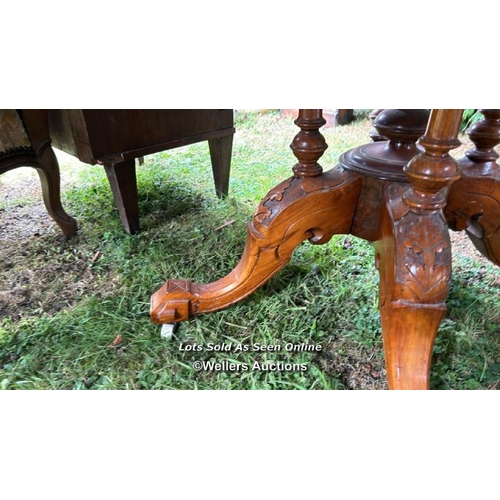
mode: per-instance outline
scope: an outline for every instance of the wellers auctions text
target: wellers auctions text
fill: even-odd
[[[208,352],[231,352],[235,353],[242,352],[278,352],[282,351],[293,352],[320,352],[322,348],[321,344],[312,344],[304,343],[296,344],[292,343],[280,344],[263,344],[255,343],[251,344],[229,343],[208,343],[204,345],[195,343],[191,344],[186,344],[181,342],[179,345],[179,351],[194,352],[199,352],[203,351]]]
[[[306,371],[308,368],[307,364],[303,363],[275,362],[260,362],[256,361],[252,364],[242,363],[236,363],[228,361],[222,361],[218,362],[212,361],[196,361],[191,364],[196,371],[234,372],[261,371],[277,372],[278,371]]]

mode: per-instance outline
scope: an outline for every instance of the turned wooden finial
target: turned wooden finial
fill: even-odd
[[[386,140],[386,138],[380,135],[379,132],[378,133],[376,129],[371,131],[369,135],[371,139],[375,142]],[[384,109],[374,109],[369,115],[368,117],[372,124],[373,125],[375,120],[377,117]]]
[[[466,152],[466,157],[480,168],[482,174],[486,174],[492,171],[496,171],[500,168],[496,162],[500,155],[494,149],[500,142],[500,110],[496,109],[480,109],[479,111],[483,114],[484,118],[471,126],[467,131],[468,134],[475,147]]]
[[[422,151],[418,148],[416,142],[425,132],[429,117],[429,111],[424,109],[383,109],[378,111],[372,123],[375,129],[375,134],[370,134],[373,140],[375,136],[383,139],[378,139],[371,143],[363,145],[341,155],[339,162],[344,168],[368,176],[395,182],[408,182],[403,169],[412,158]]]
[[[393,151],[398,151],[404,149],[411,150],[411,154],[415,155],[418,152],[416,148],[416,143],[420,137],[424,134],[429,118],[429,111],[424,109],[384,109],[377,114],[373,122],[373,125],[379,136],[386,138],[389,141],[388,148]]]
[[[461,144],[457,137],[459,131],[463,110],[445,109],[433,109],[431,114],[425,135],[419,140],[424,152],[413,158],[407,165],[404,170],[412,186],[403,196],[405,202],[411,210],[418,213],[433,212],[442,209],[446,204],[446,199],[441,190],[449,185],[460,177],[457,161],[449,155],[449,151],[457,147]]]
[[[318,110],[300,109],[298,117],[294,122],[301,130],[295,137],[290,147],[298,160],[298,162],[293,168],[295,178],[314,177],[321,175],[323,170],[318,161],[324,153],[328,147],[324,138],[319,129],[325,125],[326,121],[323,117],[321,108]]]

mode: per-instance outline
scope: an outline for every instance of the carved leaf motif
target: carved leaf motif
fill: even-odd
[[[439,253],[448,247],[447,242],[443,240],[437,225],[433,224],[429,218],[426,218],[413,226],[411,231],[408,234],[404,246],[409,249],[413,249],[414,252],[418,254],[425,253],[423,255]]]
[[[256,222],[260,224],[263,224],[264,220],[271,217],[272,216],[272,212],[268,208],[264,206],[260,206],[254,216],[255,223]]]
[[[433,268],[431,272],[423,266],[417,266],[406,264],[406,281],[403,286],[411,293],[412,298],[416,298],[420,302],[425,303],[432,302],[437,298],[441,300],[448,289],[448,282],[449,268],[445,266],[437,266]]]
[[[288,179],[288,180],[281,183],[271,190],[266,197],[261,203],[258,208],[254,216],[254,220],[259,224],[268,225],[270,220],[274,216],[274,211],[273,209],[275,204],[279,204],[284,198],[285,194],[292,184],[293,178]]]
[[[439,225],[434,224],[429,218],[420,218],[412,228],[403,244],[408,251],[405,257],[403,288],[407,290],[411,298],[415,298],[421,302],[427,303],[443,299],[448,290],[449,276],[451,271],[448,265],[439,264],[438,255],[448,248],[448,243],[443,237],[440,231]]]

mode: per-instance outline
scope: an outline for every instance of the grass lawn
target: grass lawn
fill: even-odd
[[[238,262],[244,246],[246,225],[262,197],[276,184],[290,175],[294,160],[289,144],[298,130],[293,121],[272,113],[237,113],[229,197],[223,201],[215,197],[207,142],[148,156],[137,170],[142,232],[131,236],[123,231],[103,167],[85,165],[58,151],[63,183],[63,206],[79,223],[79,235],[66,240],[43,208],[37,175],[32,169],[16,169],[0,178],[0,387],[10,389],[386,389],[386,384],[378,306],[378,277],[371,243],[341,234],[320,247],[304,243],[297,248],[289,265],[247,299],[225,310],[200,316],[180,324],[172,340],[164,339],[149,317],[149,298],[167,279],[186,278],[203,283],[213,282],[229,273]],[[453,257],[454,275],[446,314],[435,345],[431,382],[434,389],[500,389],[500,270],[478,254],[462,235],[452,234],[456,251]],[[370,124],[365,110],[357,110],[356,120],[348,126],[323,129],[329,148],[320,162],[326,170],[333,167],[342,152],[369,141]],[[319,351],[295,350],[289,347],[306,343],[318,347]],[[280,350],[266,351],[261,346],[279,346]],[[271,369],[277,362],[282,364],[279,370]],[[452,154],[462,155],[465,146]],[[200,371],[196,362],[205,363]]]

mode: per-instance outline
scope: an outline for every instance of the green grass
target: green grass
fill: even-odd
[[[297,248],[289,265],[247,299],[222,311],[196,317],[181,324],[172,340],[163,339],[149,317],[149,298],[169,278],[187,278],[204,283],[215,281],[230,272],[239,260],[244,244],[246,225],[262,197],[276,184],[290,175],[294,160],[289,145],[298,128],[292,122],[272,113],[267,115],[239,114],[237,118],[229,198],[220,200],[215,197],[207,143],[201,143],[147,157],[145,165],[137,168],[142,232],[132,236],[124,233],[102,168],[61,162],[62,175],[72,180],[63,193],[64,207],[79,221],[79,235],[67,241],[56,231],[20,241],[24,257],[2,273],[4,280],[37,279],[43,292],[10,317],[0,317],[0,387],[11,389],[348,389],[344,367],[369,365],[378,370],[384,365],[378,307],[378,280],[371,244],[350,236],[336,235],[327,245],[315,246],[305,243]],[[489,263],[461,260],[456,264],[447,317],[441,327],[434,354],[432,387],[442,389],[488,389],[498,384],[500,368],[500,312],[498,288],[486,284],[486,277],[500,276],[499,270]],[[324,130],[329,147],[321,162],[326,170],[334,166],[339,154],[366,141],[370,127],[363,114],[350,126]],[[256,362],[304,364],[306,371],[242,370]],[[194,370],[194,361],[235,363],[240,370]],[[285,351],[285,344],[321,344],[323,353]],[[281,345],[281,352],[253,352],[252,345]],[[209,343],[232,345],[231,351],[214,352],[206,350]],[[181,345],[202,345],[203,351],[181,351]],[[238,344],[249,350],[236,351]],[[229,220],[234,222],[216,231]],[[120,335],[121,343],[112,345]]]

